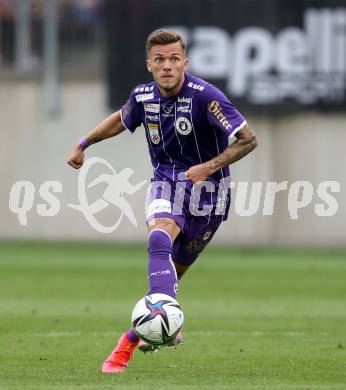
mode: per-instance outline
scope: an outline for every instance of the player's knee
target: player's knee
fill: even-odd
[[[164,230],[160,229],[154,229],[150,231],[148,239],[148,250],[151,251],[159,249],[163,249],[170,250],[172,246],[172,239],[169,233]]]
[[[148,225],[150,232],[154,230],[163,230],[167,232],[169,234],[173,241],[174,241],[180,232],[180,229],[175,220],[171,218],[155,218],[155,219],[151,221]]]

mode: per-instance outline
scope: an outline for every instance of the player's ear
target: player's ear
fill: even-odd
[[[152,73],[150,72],[152,72],[151,67],[151,63],[149,59],[147,59],[146,62],[148,72]]]

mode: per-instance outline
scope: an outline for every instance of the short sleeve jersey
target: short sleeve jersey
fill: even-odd
[[[227,148],[229,137],[234,135],[246,124],[246,120],[223,93],[219,89],[203,80],[185,72],[185,78],[183,86],[176,96],[168,97],[161,96],[156,82],[137,86],[132,92],[128,100],[121,110],[121,116],[123,124],[129,131],[134,132],[140,125],[144,126],[155,178],[159,180],[167,179],[174,182],[178,180],[178,174],[187,170],[192,166],[211,160]],[[209,179],[217,186],[222,178],[230,176],[228,166],[212,175]]]

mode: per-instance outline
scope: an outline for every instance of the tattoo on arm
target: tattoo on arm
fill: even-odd
[[[97,143],[103,140],[103,139],[98,133],[97,129],[95,129],[95,131],[94,129],[90,135],[91,140],[92,138],[92,143]]]
[[[213,159],[209,161],[210,167],[213,171],[216,171],[239,160],[245,156],[253,150],[257,145],[257,140],[255,135],[251,128],[245,125],[245,128],[240,130],[236,141],[226,148],[223,152]]]

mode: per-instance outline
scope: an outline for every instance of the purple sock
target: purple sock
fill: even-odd
[[[136,334],[132,328],[127,332],[127,338],[128,338],[130,342],[135,343],[137,343],[139,340],[138,336]]]
[[[148,252],[149,256],[148,263],[148,276],[150,287],[148,294],[158,293],[162,293],[170,296],[176,298],[178,287],[178,281],[175,268],[171,257],[172,249],[172,240],[170,236],[166,231],[159,229],[154,229],[149,233],[148,244]]]

